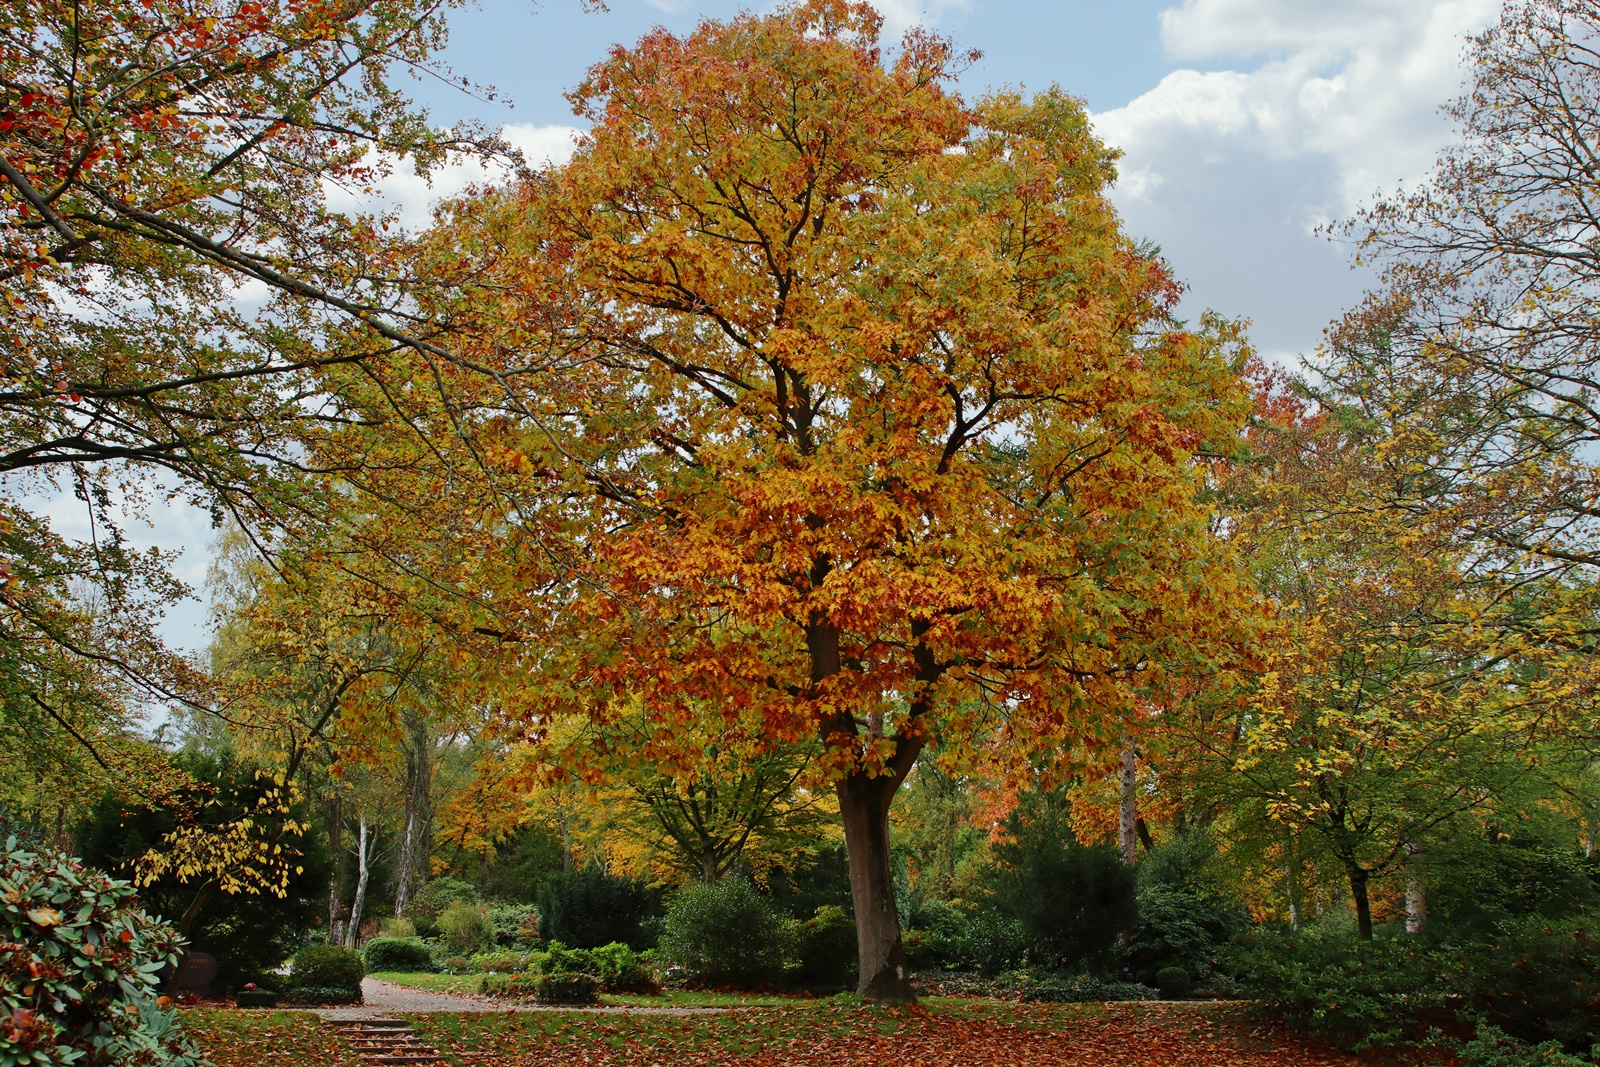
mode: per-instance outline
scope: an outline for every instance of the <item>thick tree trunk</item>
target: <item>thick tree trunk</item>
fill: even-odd
[[[1124,749],[1121,756],[1119,826],[1119,839],[1123,862],[1130,866],[1136,863],[1138,838],[1137,815],[1137,751],[1130,742]]]
[[[1373,939],[1373,930],[1368,891],[1369,872],[1357,866],[1347,868],[1356,912],[1358,935],[1361,939],[1369,941]]]
[[[354,949],[358,938],[365,897],[369,880],[369,871],[368,827],[364,814],[360,820],[357,852],[358,866],[358,880],[345,939],[345,947]]]
[[[838,782],[837,792],[845,833],[858,942],[860,967],[858,991],[862,997],[879,1002],[902,1003],[914,1000],[902,943],[893,883],[887,815],[898,780],[892,776],[869,777],[857,773]]]
[[[418,712],[410,710],[405,717],[407,744],[406,820],[398,863],[395,905],[396,918],[403,915],[415,890],[427,878],[427,858],[431,852],[432,800],[432,739],[427,720]]]

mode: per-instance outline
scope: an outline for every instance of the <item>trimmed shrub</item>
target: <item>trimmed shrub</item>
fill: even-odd
[[[366,943],[363,952],[366,969],[369,973],[383,971],[410,972],[429,972],[436,969],[428,946],[419,938],[376,938]]]
[[[449,951],[459,955],[471,955],[492,945],[493,936],[486,911],[480,907],[460,903],[452,906],[439,914],[436,919],[440,939]]]
[[[668,912],[659,948],[663,957],[684,970],[693,981],[709,985],[747,987],[775,979],[782,971],[786,936],[782,921],[749,881],[740,877],[726,877],[713,886],[697,883],[680,892]]]
[[[0,974],[33,976],[27,984],[0,979],[0,1014],[8,1024],[0,1030],[0,1063],[63,1064],[86,1058],[93,1063],[135,1063],[157,1067],[200,1067],[201,1055],[182,1030],[175,1011],[163,1011],[156,1004],[161,969],[179,962],[181,942],[172,928],[156,921],[133,905],[134,888],[51,850],[24,851],[15,836],[6,839],[0,862]]]
[[[1155,975],[1156,986],[1164,1000],[1180,1000],[1185,998],[1193,991],[1193,980],[1189,972],[1181,967],[1165,967],[1158,970]]]
[[[1207,978],[1212,970],[1211,959],[1215,952],[1246,924],[1246,918],[1240,910],[1202,892],[1180,886],[1153,884],[1140,887],[1136,897],[1138,912],[1123,958],[1124,962],[1142,982],[1158,984],[1155,974],[1163,968],[1182,968],[1193,977]]]
[[[808,986],[835,988],[847,986],[858,966],[858,950],[856,924],[843,908],[833,905],[825,905],[818,908],[812,918],[795,926],[791,938],[792,978],[797,982]]]
[[[473,970],[473,964],[470,958],[463,956],[451,956],[443,961],[443,967],[445,971],[457,974],[464,974]]]
[[[359,990],[366,971],[362,955],[356,951],[330,945],[314,945],[303,948],[295,954],[291,962],[291,984],[297,988],[325,988]]]
[[[485,974],[496,973],[514,973],[524,968],[524,958],[518,954],[511,952],[492,952],[479,954],[464,962],[475,972]]]
[[[650,920],[661,913],[660,894],[642,881],[607,874],[592,866],[584,870],[553,875],[538,888],[538,908],[542,933],[545,938],[581,948],[594,948],[620,940],[639,951],[653,946],[655,938]]]

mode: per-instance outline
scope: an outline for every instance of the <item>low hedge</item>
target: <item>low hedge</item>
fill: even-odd
[[[362,955],[353,950],[331,945],[310,945],[299,950],[291,960],[291,984],[296,987],[321,988],[358,989],[366,972]]]
[[[431,972],[436,970],[430,950],[420,937],[407,938],[376,938],[366,943],[363,953],[367,972],[387,971],[406,972]]]

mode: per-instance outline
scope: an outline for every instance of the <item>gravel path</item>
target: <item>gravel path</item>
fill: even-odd
[[[582,1011],[600,1014],[634,1014],[689,1015],[723,1012],[730,1009],[713,1007],[629,1006],[599,1006],[588,1008],[559,1008],[532,1004],[527,1002],[502,1000],[467,994],[452,994],[422,990],[368,977],[362,980],[363,1004],[358,1006],[313,1008],[309,1009],[328,1020],[352,1020],[380,1018],[396,1015],[439,1012],[458,1013],[552,1011]]]

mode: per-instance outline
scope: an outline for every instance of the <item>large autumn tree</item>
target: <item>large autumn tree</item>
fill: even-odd
[[[719,716],[760,723],[773,748],[816,737],[836,787],[850,858],[864,995],[886,1001],[911,997],[891,881],[887,815],[895,792],[928,744],[959,747],[999,731],[1017,763],[1120,734],[1119,712],[1178,673],[1223,668],[1236,657],[1242,591],[1204,499],[1209,467],[1232,447],[1249,400],[1237,376],[1246,351],[1234,327],[1210,319],[1190,330],[1172,318],[1180,289],[1159,259],[1123,234],[1106,196],[1116,157],[1093,137],[1082,104],[1058,91],[964,103],[947,85],[961,59],[944,40],[913,33],[890,58],[878,49],[879,18],[867,5],[818,0],[765,16],[704,23],[688,38],[658,31],[596,65],[571,99],[593,128],[570,165],[453,204],[424,255],[438,283],[462,283],[457,303],[431,312],[475,324],[477,367],[563,366],[533,381],[507,372],[444,416],[412,423],[435,440],[388,482],[364,474],[373,543],[389,537],[395,563],[415,574],[416,553],[400,553],[386,509],[441,519],[412,527],[429,553],[447,535],[460,541],[431,589],[477,590],[460,625],[526,650],[502,713],[530,737],[564,707],[608,720],[638,705],[665,726]],[[675,763],[674,739],[703,735],[689,728],[651,733],[662,760]],[[359,436],[345,448],[393,447]]]

